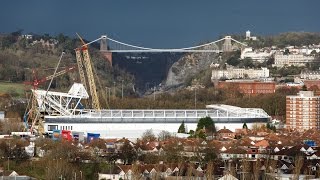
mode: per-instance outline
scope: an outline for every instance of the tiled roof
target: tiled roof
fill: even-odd
[[[232,154],[246,154],[247,152],[247,151],[239,147],[232,147],[230,148],[223,152],[223,153]]]
[[[221,129],[216,133],[220,134],[218,133],[233,133],[231,130],[227,129],[223,128],[225,129]]]

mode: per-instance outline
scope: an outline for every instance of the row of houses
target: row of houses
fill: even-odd
[[[253,60],[253,62],[257,62],[262,63],[273,57],[274,59],[274,64],[271,65],[274,67],[281,67],[294,65],[295,66],[306,66],[307,63],[312,63],[316,62],[317,58],[316,59],[315,53],[319,53],[320,49],[319,48],[305,49],[306,48],[299,49],[290,47],[286,47],[286,50],[282,49],[278,50],[270,48],[264,49],[254,50],[253,48],[249,47],[242,50],[240,58],[242,59],[249,58]],[[288,51],[285,53],[283,52]]]
[[[242,173],[244,169],[243,163],[249,163],[251,168],[254,166],[260,170],[259,176],[268,176],[273,177],[277,176],[286,177],[293,177],[299,167],[299,176],[305,178],[314,178],[320,169],[320,148],[311,140],[319,141],[319,131],[312,129],[302,133],[296,132],[282,132],[278,134],[263,131],[259,132],[252,132],[248,130],[245,136],[242,132],[243,138],[240,139],[230,138],[237,133],[224,128],[220,133],[219,138],[215,140],[187,139],[171,139],[160,142],[156,141],[150,142],[131,143],[136,147],[137,151],[145,153],[151,153],[157,155],[166,151],[165,146],[171,143],[182,147],[181,151],[181,155],[190,158],[197,155],[203,149],[210,147],[212,151],[216,152],[218,156],[214,162],[213,167],[206,163],[189,162],[169,163],[162,161],[155,164],[146,164],[140,161],[131,165],[125,165],[115,164],[113,171],[107,170],[99,173],[100,179],[106,178],[107,179],[133,179],[137,176],[152,179],[157,177],[166,178],[173,178],[192,177],[205,180],[209,172],[218,179],[234,170],[232,178],[247,179]]]

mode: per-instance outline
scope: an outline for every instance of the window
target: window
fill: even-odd
[[[56,129],[58,129],[58,125],[48,125],[48,131],[58,130]]]

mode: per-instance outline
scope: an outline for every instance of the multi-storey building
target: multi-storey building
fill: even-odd
[[[218,85],[219,88],[232,88],[244,94],[251,95],[266,94],[275,93],[275,82],[270,82],[252,81],[220,81]]]
[[[275,63],[272,65],[275,67],[282,67],[286,65],[291,66],[291,65],[298,66],[305,66],[307,62],[308,63],[314,62],[315,58],[314,56],[309,56],[302,54],[290,54],[286,55],[282,54],[276,54],[275,57]]]
[[[225,70],[217,69],[213,69],[212,71],[212,75],[211,80],[224,78],[227,79],[238,79],[242,78],[249,79],[268,78],[269,76],[269,69],[264,67],[263,67],[260,69],[253,69],[237,68],[229,67]]]
[[[301,79],[310,80],[319,80],[320,78],[320,70],[313,71],[309,70],[305,70],[301,71],[300,77]]]
[[[320,96],[315,96],[313,91],[300,91],[296,96],[292,95],[286,97],[286,127],[289,129],[294,129],[300,131],[311,129],[319,129],[320,102]]]
[[[247,48],[243,48],[245,49],[241,52],[241,54],[240,58],[242,59],[246,58],[250,58],[254,61],[260,62],[264,62],[266,60],[271,57],[272,53],[272,52],[263,51],[263,52],[258,51],[254,51],[251,47]]]

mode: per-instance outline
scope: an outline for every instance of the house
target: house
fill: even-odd
[[[226,129],[225,126],[222,130],[221,128],[217,133],[217,138],[222,139],[231,139],[229,138],[233,139],[235,137],[235,133],[228,129]]]
[[[23,175],[19,175],[16,171],[10,170],[0,170],[0,172],[1,180],[3,179],[4,180],[12,180],[10,179],[14,180],[12,179],[23,180],[31,180],[36,179],[28,176]]]
[[[230,148],[220,153],[220,158],[224,160],[233,159],[237,159],[246,158],[247,156],[247,151],[239,147],[233,147],[231,148]]]
[[[115,166],[110,169],[108,169],[104,172],[102,172],[98,173],[98,180],[107,179],[113,180],[117,180],[121,178],[124,179],[125,179],[125,174],[123,170],[118,166]]]
[[[116,144],[115,144],[117,141],[117,139],[106,139],[105,141],[106,149],[107,153],[114,153],[116,149]]]
[[[284,180],[290,180],[294,179],[301,180],[310,179],[314,179],[315,177],[315,175],[301,175],[301,173],[298,177],[294,174],[290,174],[276,173],[266,173],[266,177],[271,179]]]
[[[227,174],[222,177],[217,180],[238,180],[238,179],[230,174]]]

